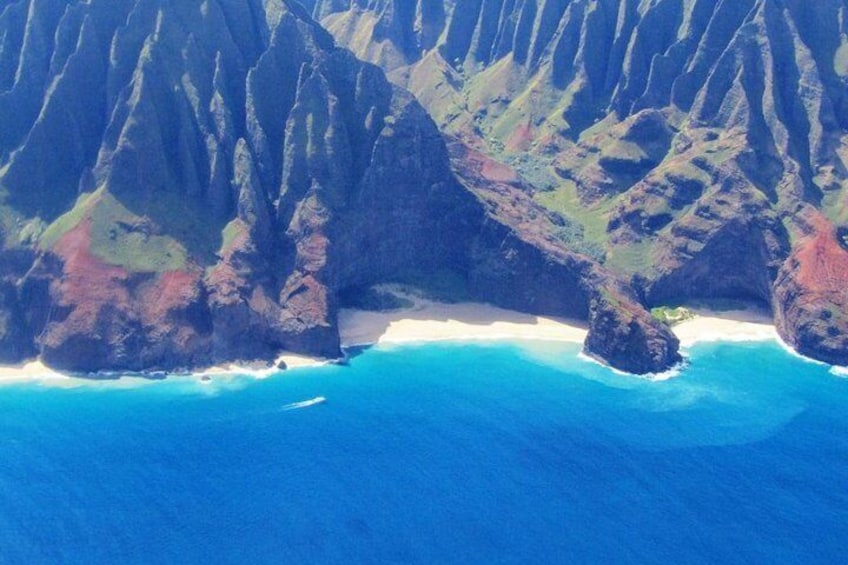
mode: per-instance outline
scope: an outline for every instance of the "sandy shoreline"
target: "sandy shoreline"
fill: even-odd
[[[343,310],[340,316],[340,328],[343,345],[347,347],[362,345],[438,341],[482,340],[504,339],[556,341],[583,344],[587,334],[586,323],[549,317],[542,317],[506,310],[485,304],[469,303],[445,304],[415,298],[413,307],[395,311],[377,312],[354,310]],[[672,331],[680,340],[682,348],[686,348],[700,342],[726,341],[735,342],[779,340],[770,314],[766,311],[754,309],[718,311],[696,308],[688,308],[694,317],[672,326]]]
[[[47,367],[40,361],[35,360],[20,365],[10,366],[0,366],[0,383],[6,384],[11,383],[37,381],[52,382],[59,385],[62,381],[69,381],[72,377],[60,373]]]
[[[57,371],[46,366],[39,360],[33,360],[21,365],[11,366],[0,366],[0,385],[27,382],[36,382],[52,386],[75,386],[90,383],[106,383],[122,381],[142,383],[147,382],[155,382],[157,379],[137,374],[129,374],[112,379],[108,378],[96,379],[67,374]],[[295,369],[325,365],[329,360],[308,357],[294,354],[283,354],[277,358],[273,365],[240,365],[236,363],[195,370],[188,376],[201,380],[207,378],[241,375],[257,378],[266,378],[279,373],[278,364],[283,361],[288,369]]]
[[[700,342],[713,342],[717,341],[742,342],[780,340],[770,314],[766,311],[754,309],[721,311],[721,312],[695,308],[689,308],[695,318],[686,320],[672,327],[672,331],[679,339],[684,349]]]
[[[342,310],[339,321],[341,338],[344,347],[380,344],[443,341],[484,340],[538,340],[568,342],[582,344],[587,336],[587,328],[581,322],[524,314],[495,307],[487,304],[471,303],[446,304],[416,298],[414,306],[402,310],[383,312],[355,310]]]
[[[531,315],[499,308],[487,304],[471,303],[446,304],[415,297],[408,297],[414,303],[411,307],[390,311],[341,310],[339,322],[342,345],[346,348],[378,344],[395,344],[441,341],[534,340],[583,344],[587,334],[586,324],[577,321]],[[700,342],[724,341],[741,342],[780,340],[768,312],[751,309],[719,312],[695,308],[690,310],[694,317],[673,326],[672,330],[678,337],[684,350]],[[22,365],[0,367],[0,383],[39,382],[56,386],[72,386],[89,380],[62,374],[47,367],[37,360]],[[272,366],[243,366],[232,364],[195,371],[191,376],[199,379],[238,375],[265,378],[278,373],[276,363]],[[285,354],[278,358],[290,369],[319,366],[328,360]]]

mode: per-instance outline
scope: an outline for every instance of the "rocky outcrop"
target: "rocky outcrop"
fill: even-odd
[[[622,370],[637,374],[656,373],[683,360],[678,351],[679,341],[661,324],[654,320],[642,308],[634,307],[635,301],[623,294],[614,294],[607,291],[601,293],[592,301],[590,317],[592,324],[584,348],[587,353]]]
[[[35,350],[31,341],[27,339],[25,332],[26,325],[16,289],[13,283],[7,280],[0,283],[0,362],[9,363],[14,363],[33,355]]]
[[[614,275],[590,259],[572,252],[551,234],[557,219],[538,206],[520,181],[504,182],[488,161],[454,158],[426,111],[412,96],[388,82],[382,70],[353,58],[294,1],[222,0],[20,0],[6,3],[0,12],[0,114],[11,117],[0,139],[0,222],[5,260],[0,261],[0,348],[5,361],[17,361],[37,353],[51,366],[76,371],[176,369],[234,360],[269,360],[283,350],[333,357],[340,354],[337,321],[340,295],[384,281],[411,281],[426,287],[443,272],[461,282],[471,297],[522,310],[589,319],[593,335],[609,332],[609,324],[590,314],[603,289],[619,289],[617,306],[632,311],[636,330],[607,337],[631,353],[630,368],[659,371],[676,362],[676,343]],[[438,31],[422,3],[419,41],[434,42]],[[405,24],[413,12],[398,8],[383,33]],[[412,43],[403,46],[405,57],[414,52]]]
[[[679,343],[668,327],[652,317],[644,308],[633,291],[612,273],[588,257],[573,252],[556,235],[561,227],[562,218],[546,210],[534,201],[525,182],[511,169],[454,140],[450,145],[452,161],[459,177],[484,206],[486,217],[471,247],[471,260],[468,284],[473,295],[507,308],[589,321],[589,333],[584,349],[589,354],[628,372],[640,374],[661,372],[680,362]]]
[[[844,366],[848,365],[848,323],[844,314],[848,309],[848,288],[845,284],[848,276],[848,256],[842,244],[838,230],[828,220],[817,213],[811,212],[803,216],[808,222],[809,231],[780,270],[776,281],[775,308],[778,331],[785,340],[802,354],[811,356],[829,363]]]
[[[538,190],[537,199],[585,230],[603,250],[607,268],[633,280],[636,290],[651,304],[714,298],[743,298],[776,305],[775,316],[786,339],[814,358],[834,360],[834,338],[817,342],[802,335],[808,325],[784,320],[786,305],[794,319],[812,319],[819,315],[786,262],[796,262],[811,231],[805,218],[817,211],[835,225],[845,224],[848,158],[845,148],[848,130],[848,8],[843,0],[661,0],[653,2],[634,0],[446,0],[431,2],[310,0],[307,4],[341,43],[385,68],[393,81],[412,90],[443,130],[521,172]],[[842,256],[836,251],[819,255],[837,270]],[[848,318],[848,311],[834,307],[831,315],[840,321]],[[798,291],[787,291],[787,278],[793,280]],[[423,40],[422,29],[439,30]]]

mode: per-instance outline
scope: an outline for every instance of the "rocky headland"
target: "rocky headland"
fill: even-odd
[[[538,202],[533,188],[520,174],[459,137],[447,140],[421,104],[374,65],[360,61],[319,25],[301,4],[288,0],[10,0],[0,3],[0,358],[11,364],[38,356],[51,367],[74,372],[169,370],[275,358],[281,350],[326,357],[340,356],[338,314],[344,298],[380,282],[401,282],[525,312],[586,320],[589,328],[586,351],[622,369],[640,373],[664,370],[679,360],[677,338],[647,311],[639,291],[594,255],[560,236],[567,222]]]
[[[848,364],[848,302],[844,283],[848,253],[848,7],[843,0],[533,0],[305,0],[305,4],[342,45],[386,70],[390,79],[414,93],[444,132],[516,171],[532,186],[533,199],[559,218],[568,248],[582,251],[625,280],[644,304],[655,307],[708,299],[746,299],[770,309],[782,338],[803,354],[829,363]]]

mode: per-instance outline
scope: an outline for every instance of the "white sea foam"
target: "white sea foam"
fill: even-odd
[[[680,376],[688,361],[684,355],[684,362],[677,365],[663,372],[657,373],[651,373],[643,375],[638,375],[617,369],[581,351],[578,355],[578,359],[582,361],[594,364],[600,366],[609,371],[619,376],[628,377],[657,382],[666,381]]]
[[[793,348],[781,338],[778,336],[777,342],[781,348],[794,357],[807,363],[822,366],[831,366],[826,363],[806,356],[800,353]]]
[[[835,366],[831,368],[830,372],[835,376],[843,378],[848,378],[848,367],[839,366]]]

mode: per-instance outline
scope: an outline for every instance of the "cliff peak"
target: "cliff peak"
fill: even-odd
[[[589,318],[595,333],[609,331],[591,309],[612,288],[618,297],[615,306],[629,310],[638,330],[611,340],[627,339],[634,370],[661,369],[676,361],[676,342],[615,276],[551,235],[556,223],[519,185],[470,166],[451,149],[421,104],[374,67],[341,48],[298,2],[242,0],[19,0],[3,4],[0,16],[0,118],[7,125],[0,136],[0,278],[0,353],[13,362],[39,353],[51,366],[78,371],[173,369],[236,360],[272,359],[282,350],[332,357],[340,355],[337,315],[344,292],[378,283],[412,281],[426,288],[443,272],[460,282],[470,297],[529,311]],[[418,42],[435,42],[432,3],[421,3],[413,10],[400,4],[386,5],[378,33],[389,39],[411,22]],[[413,42],[401,45],[405,57],[415,56]]]

